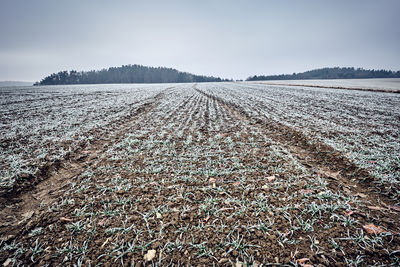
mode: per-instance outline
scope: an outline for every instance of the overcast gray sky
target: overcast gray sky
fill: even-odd
[[[288,0],[264,1],[207,0],[195,1],[148,1],[70,0],[66,1],[44,0],[0,0],[0,80],[37,81],[49,74],[63,70],[88,70],[130,64],[171,67],[194,73],[238,79],[257,74],[274,74],[298,72],[325,66],[348,66],[400,70],[400,0],[325,0],[292,1]]]

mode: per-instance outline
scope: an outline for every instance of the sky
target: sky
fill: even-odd
[[[46,0],[0,0],[0,80],[39,81],[49,74],[63,70],[90,70],[130,64],[170,67],[197,74],[218,76],[223,78],[244,79],[253,75],[266,75],[299,72],[322,67],[362,67],[368,69],[383,69],[400,70],[400,0],[278,0],[274,1],[242,0],[181,0],[147,1],[71,0],[66,1]]]

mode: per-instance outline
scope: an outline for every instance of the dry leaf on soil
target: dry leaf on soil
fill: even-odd
[[[334,172],[333,172],[328,171],[326,172],[327,176],[332,178],[337,179],[339,174],[340,174],[340,171]]]
[[[346,212],[346,216],[348,217],[354,213],[354,211],[350,210]]]
[[[366,198],[368,196],[365,194],[361,193],[357,193],[356,196],[358,196],[362,198]]]
[[[310,260],[309,258],[301,258],[303,259],[299,259],[298,258],[297,263],[302,264]]]
[[[400,213],[400,206],[394,205],[396,206],[391,206],[388,208],[395,210],[395,211],[399,211]]]
[[[321,170],[318,174],[325,176],[330,178],[337,179],[339,174],[340,174],[340,171],[334,172]]]
[[[366,224],[368,225],[364,225],[363,227],[367,233],[372,234],[379,234],[384,232],[388,232],[386,231],[382,228],[378,226],[376,226],[373,224]]]
[[[298,191],[301,193],[304,194],[310,194],[316,192],[312,189],[303,189]]]
[[[298,259],[297,262],[300,266],[305,267],[312,267],[313,265],[305,263],[311,260],[308,258],[301,258],[303,259]]]
[[[107,238],[103,244],[102,244],[100,248],[104,248],[105,245],[109,242],[110,238]]]
[[[107,220],[107,218],[103,218],[98,224],[100,226],[104,226]]]
[[[62,218],[61,216],[60,221],[65,222],[73,222],[73,220],[69,218],[63,217]]]
[[[385,208],[376,206],[368,206],[369,209],[376,210],[385,210]]]

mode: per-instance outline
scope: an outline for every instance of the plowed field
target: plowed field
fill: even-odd
[[[146,264],[154,266],[185,265],[215,266],[278,265],[305,266],[384,266],[400,264],[399,176],[400,172],[400,95],[391,93],[290,86],[237,83],[206,83],[202,84],[128,85],[31,87],[1,90],[0,139],[0,180],[0,262],[5,266],[138,266]]]

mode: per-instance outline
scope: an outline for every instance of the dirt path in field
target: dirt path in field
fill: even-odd
[[[26,229],[30,228],[34,217],[38,215],[39,208],[43,206],[48,207],[56,199],[63,194],[63,188],[75,181],[73,180],[89,166],[96,164],[100,155],[108,149],[109,145],[123,138],[129,130],[135,124],[140,123],[142,117],[156,107],[158,103],[166,91],[174,87],[166,88],[166,89],[150,99],[145,100],[143,105],[138,108],[131,111],[130,114],[111,123],[113,130],[105,133],[101,132],[97,133],[97,129],[91,130],[89,134],[93,136],[94,141],[88,146],[83,147],[66,156],[68,157],[56,162],[50,163],[43,168],[36,177],[29,177],[29,182],[14,185],[14,190],[4,196],[0,197],[0,235],[4,241],[14,237],[16,233],[23,231],[22,226]]]
[[[291,154],[296,157],[298,161],[311,170],[330,180],[329,185],[332,189],[337,190],[337,189],[358,195],[380,207],[384,210],[389,210],[390,204],[395,204],[396,202],[376,192],[376,188],[370,186],[375,179],[365,170],[361,169],[342,155],[342,153],[334,150],[333,148],[319,142],[310,139],[294,129],[274,121],[257,119],[253,118],[242,111],[231,103],[227,103],[222,99],[208,94],[198,89],[194,85],[194,89],[201,94],[220,103],[223,106],[240,121],[245,121],[263,130],[265,135],[286,147]],[[353,177],[364,177],[361,179],[356,179]]]

